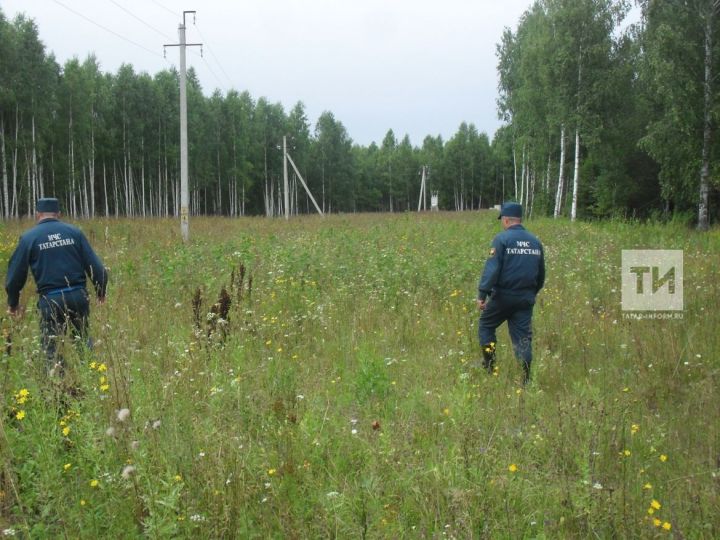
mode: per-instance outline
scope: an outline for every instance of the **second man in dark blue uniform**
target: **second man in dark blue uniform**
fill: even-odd
[[[510,335],[515,355],[522,365],[524,374],[524,383],[529,382],[532,357],[532,316],[536,295],[544,285],[545,274],[544,250],[540,241],[522,226],[522,207],[519,203],[509,202],[502,205],[499,218],[504,230],[493,239],[488,259],[478,286],[477,306],[482,312],[479,322],[479,338],[483,356],[483,366],[490,372],[494,370],[496,355],[496,329],[507,320]]]

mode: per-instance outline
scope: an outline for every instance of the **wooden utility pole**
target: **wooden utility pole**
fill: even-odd
[[[183,23],[178,27],[179,39],[179,44],[165,44],[164,47],[175,46],[180,47],[180,71],[179,76],[180,98],[180,140],[181,162],[181,183],[180,206],[181,235],[184,242],[189,241],[189,204],[188,181],[188,158],[187,117],[186,74],[186,47],[191,46],[198,46],[202,47],[202,43],[186,43],[186,37],[185,33],[186,27],[186,14],[191,13],[194,15],[197,11],[183,11]]]

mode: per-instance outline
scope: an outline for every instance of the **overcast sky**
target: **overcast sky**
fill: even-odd
[[[254,99],[264,96],[289,110],[298,100],[304,102],[312,126],[322,111],[329,110],[344,124],[354,141],[366,145],[373,141],[380,142],[390,127],[399,138],[408,133],[414,145],[420,145],[426,134],[452,136],[462,121],[471,122],[491,137],[500,124],[496,111],[497,81],[495,47],[506,25],[514,29],[531,0],[251,0],[0,0],[0,6],[9,20],[22,11],[37,22],[41,39],[61,64],[75,55],[82,59],[94,51],[104,71],[116,72],[121,63],[131,63],[137,70],[152,73],[178,63],[178,48],[167,48],[167,59],[163,59],[163,43],[177,43],[177,28],[182,19],[182,10],[197,10],[196,25],[189,14],[187,42],[204,42],[204,57],[188,53],[188,65],[195,67],[206,95],[216,88],[248,90]]]

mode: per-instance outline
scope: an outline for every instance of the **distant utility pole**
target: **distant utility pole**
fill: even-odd
[[[418,212],[422,210],[426,210],[427,203],[426,196],[426,190],[427,166],[423,166],[421,173],[421,183],[419,200],[418,205]]]
[[[180,140],[181,162],[181,206],[180,210],[181,232],[183,241],[187,242],[189,238],[189,203],[188,180],[188,150],[187,127],[187,107],[186,84],[186,46],[198,46],[202,47],[202,43],[186,43],[186,37],[185,33],[186,27],[186,14],[191,13],[195,15],[196,11],[183,11],[183,23],[178,27],[179,39],[179,44],[165,44],[164,47],[172,47],[176,46],[180,48],[180,72],[179,76],[180,98]]]
[[[324,218],[324,215],[304,180],[300,172],[291,157],[287,151],[286,136],[283,136],[283,150],[284,172],[285,205],[285,214],[286,220],[289,219],[289,196],[288,179],[287,162],[289,162],[297,176],[320,216]]]
[[[289,191],[287,160],[288,155],[287,152],[287,145],[286,136],[283,136],[283,168],[284,190],[285,219],[289,221],[290,214]]]

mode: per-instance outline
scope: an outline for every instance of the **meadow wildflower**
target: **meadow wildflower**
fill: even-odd
[[[627,449],[625,449],[622,454],[623,455],[626,457],[629,457],[631,455],[631,451]]]
[[[643,488],[644,490],[648,490],[652,489],[652,484],[648,482],[649,483],[644,484]]]
[[[661,502],[660,504],[657,500],[653,499],[651,503],[651,507],[655,509],[655,510],[659,510],[661,507]]]
[[[26,414],[24,410],[20,410],[15,414],[15,418],[20,421],[22,421],[26,416]]]
[[[175,482],[181,482],[182,480],[182,476],[180,474],[176,474],[174,477]]]
[[[66,471],[70,470],[72,466],[72,464],[71,463],[67,463],[63,466],[63,470]]]
[[[106,436],[110,437],[114,437],[116,433],[116,432],[115,428],[111,426],[112,427],[108,427],[105,432]]]
[[[117,411],[117,420],[120,422],[125,422],[130,416],[130,410],[127,408],[123,408]]]
[[[631,433],[632,435],[636,434],[639,430],[640,428],[638,424],[632,424],[631,427]]]
[[[666,462],[668,458],[668,456],[664,454],[661,454],[659,457],[660,461],[662,462]]]
[[[29,392],[26,388],[22,388],[14,396],[17,404],[20,405],[24,405],[30,396]]]
[[[71,431],[69,426],[66,426],[62,429],[62,433],[64,437],[68,437],[68,436],[70,432]]]
[[[508,466],[508,468],[509,472],[514,473],[518,471],[518,467],[513,463]]]
[[[128,465],[123,468],[123,469],[121,473],[121,477],[124,479],[128,479],[132,476],[136,469],[133,465]]]
[[[662,527],[664,530],[669,531],[670,531],[672,527],[670,522],[663,522]]]
[[[277,472],[275,468],[270,468],[269,470],[268,468],[267,474],[270,476],[274,476],[276,473]]]
[[[653,523],[655,527],[661,527],[659,526],[663,523],[662,522],[661,520],[657,518],[653,518]]]
[[[89,482],[89,486],[92,488],[96,488],[99,486],[99,482],[97,479],[93,479]]]

